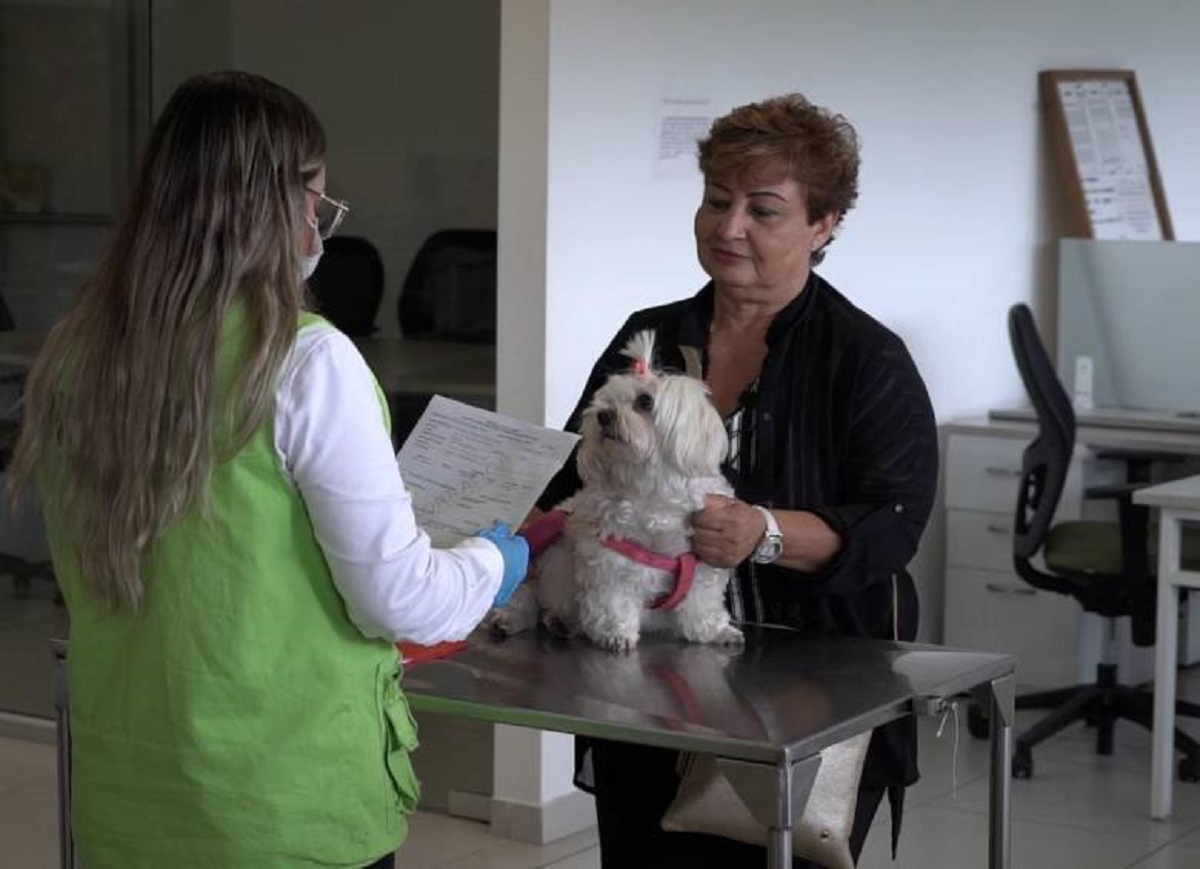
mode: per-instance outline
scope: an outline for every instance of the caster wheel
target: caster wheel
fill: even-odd
[[[1027,779],[1031,778],[1033,771],[1033,763],[1031,754],[1029,750],[1017,747],[1014,753],[1012,764],[1012,777],[1019,779]]]
[[[1200,782],[1200,757],[1185,757],[1179,761],[1177,768],[1178,777],[1180,781],[1193,783]]]
[[[990,720],[979,705],[975,703],[969,703],[968,708],[967,723],[968,731],[972,737],[979,739],[987,739],[990,735]]]

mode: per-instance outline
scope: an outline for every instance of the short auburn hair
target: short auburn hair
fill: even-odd
[[[845,117],[813,104],[798,92],[740,106],[714,121],[707,137],[699,141],[699,167],[706,180],[774,170],[781,166],[786,176],[797,182],[804,192],[806,209],[810,223],[832,213],[838,214],[836,226],[857,201],[860,159],[859,139],[853,127]],[[823,249],[814,253],[813,263],[820,262],[824,254]]]

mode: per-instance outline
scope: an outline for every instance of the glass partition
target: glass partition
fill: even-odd
[[[1064,385],[1078,399],[1090,392],[1093,407],[1167,412],[1185,419],[1200,415],[1200,342],[1196,324],[1200,322],[1200,243],[1062,239],[1059,248],[1057,369]]]
[[[144,128],[146,98],[138,82],[145,81],[144,38],[148,0],[0,0],[0,293],[18,331],[44,331],[59,316],[94,265],[108,237],[114,213],[128,189],[134,146]]]

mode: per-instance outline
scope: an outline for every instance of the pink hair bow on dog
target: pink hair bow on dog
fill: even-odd
[[[627,345],[621,352],[630,359],[630,372],[642,378],[649,377],[653,372],[652,366],[655,338],[654,332],[649,330],[636,333],[630,338]]]

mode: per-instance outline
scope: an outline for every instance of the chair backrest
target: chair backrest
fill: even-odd
[[[0,331],[11,331],[15,329],[15,324],[10,310],[1,293],[0,296]]]
[[[494,343],[496,335],[496,277],[497,235],[494,230],[449,229],[436,232],[421,245],[407,274],[399,296],[398,313],[401,332],[407,337],[435,338]]]
[[[324,242],[324,253],[308,284],[315,301],[317,311],[329,319],[339,329],[350,336],[367,336],[376,332],[375,320],[381,303],[384,287],[384,269],[380,255],[372,243],[364,238],[351,236],[334,236]]]
[[[1038,434],[1024,451],[1014,527],[1013,548],[1017,571],[1027,578],[1028,560],[1042,547],[1062,494],[1074,447],[1075,433],[1075,417],[1068,395],[1059,380],[1038,333],[1029,306],[1017,303],[1010,309],[1008,320],[1010,341],[1021,378],[1037,416]]]

